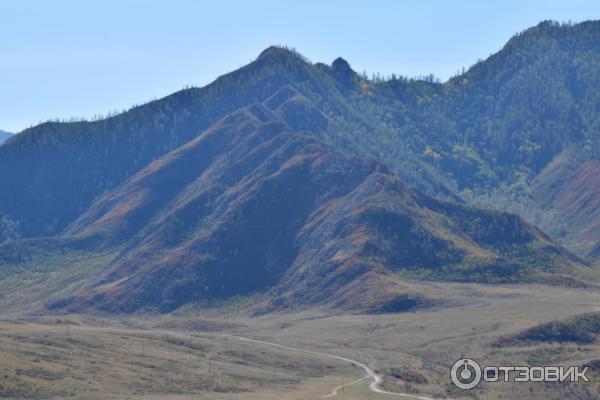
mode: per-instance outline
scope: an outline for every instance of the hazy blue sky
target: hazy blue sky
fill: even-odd
[[[0,129],[16,131],[50,118],[87,117],[166,95],[189,84],[204,85],[220,75],[250,62],[266,47],[272,44],[284,44],[295,48],[313,61],[331,62],[337,55],[346,58],[355,70],[387,75],[393,72],[411,76],[432,73],[444,79],[462,67],[466,67],[496,51],[514,34],[545,19],[572,20],[600,19],[600,2],[596,0],[544,1],[509,0],[387,1],[308,1],[265,0],[261,1],[143,1],[139,0],[63,1],[0,0]]]

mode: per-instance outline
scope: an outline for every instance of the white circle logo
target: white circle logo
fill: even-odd
[[[460,359],[453,364],[450,375],[451,375],[451,379],[454,385],[461,389],[466,390],[473,389],[480,383],[482,376],[482,372],[478,363],[471,359]]]

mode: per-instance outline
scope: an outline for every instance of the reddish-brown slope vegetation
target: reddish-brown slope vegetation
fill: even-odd
[[[418,278],[461,281],[510,282],[546,280],[546,272],[558,272],[576,262],[542,234],[513,214],[486,211],[436,200],[409,188],[379,162],[343,155],[310,136],[290,130],[280,104],[292,104],[287,101],[253,105],[231,114],[194,140],[150,164],[114,190],[97,200],[92,207],[66,229],[65,235],[87,237],[110,246],[125,243],[122,252],[100,275],[75,295],[51,305],[73,311],[96,309],[114,312],[131,312],[145,307],[168,311],[193,301],[209,301],[260,292],[266,294],[266,301],[260,308],[263,312],[281,308],[327,305],[353,310],[391,311],[409,308],[435,301],[434,296],[417,293],[399,279],[403,274]]]

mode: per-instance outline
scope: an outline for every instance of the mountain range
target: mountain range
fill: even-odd
[[[65,123],[48,122],[23,131],[0,148],[0,265],[13,280],[30,272],[31,260],[22,249],[43,248],[61,269],[78,250],[108,255],[86,279],[65,281],[61,292],[52,294],[43,306],[54,310],[128,312],[150,308],[166,312],[191,303],[259,294],[258,312],[322,304],[347,310],[394,311],[439,303],[438,297],[411,284],[422,280],[497,283],[533,282],[562,285],[584,285],[586,273],[600,257],[600,182],[597,176],[600,157],[600,96],[595,89],[600,81],[600,22],[593,21],[572,25],[546,21],[513,37],[499,52],[441,84],[434,79],[372,78],[356,73],[342,57],[330,65],[310,62],[292,49],[268,47],[250,64],[221,77],[206,87],[187,89],[103,120]]]

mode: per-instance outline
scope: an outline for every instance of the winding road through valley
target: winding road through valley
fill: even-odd
[[[302,349],[262,340],[233,335],[225,335],[228,337],[242,341],[254,343],[282,349],[295,352],[321,357],[333,359],[349,363],[363,370],[365,374],[363,377],[347,384],[337,386],[327,395],[324,398],[334,397],[344,387],[350,386],[365,380],[370,380],[369,388],[372,392],[384,395],[403,397],[411,399],[426,400],[437,400],[430,397],[406,393],[390,392],[380,388],[382,380],[381,376],[377,374],[365,364],[352,359],[331,354]]]
[[[415,400],[452,400],[450,399],[442,399],[413,394],[387,391],[380,387],[382,380],[381,376],[377,374],[369,367],[365,364],[356,360],[332,354],[308,350],[280,344],[263,340],[228,334],[222,334],[221,337],[235,340],[263,345],[299,353],[332,359],[352,364],[360,369],[364,372],[364,376],[349,383],[340,385],[336,387],[328,394],[322,398],[330,398],[336,396],[341,389],[356,384],[365,380],[369,380],[369,390],[374,393],[390,396],[402,397]],[[133,332],[140,333],[158,333],[179,338],[188,340],[196,338],[193,335],[169,330],[159,329],[152,330],[136,329],[129,329],[127,330],[110,328],[108,329],[99,329],[108,332],[112,331],[120,334]],[[85,329],[77,328],[77,330],[85,331]]]

